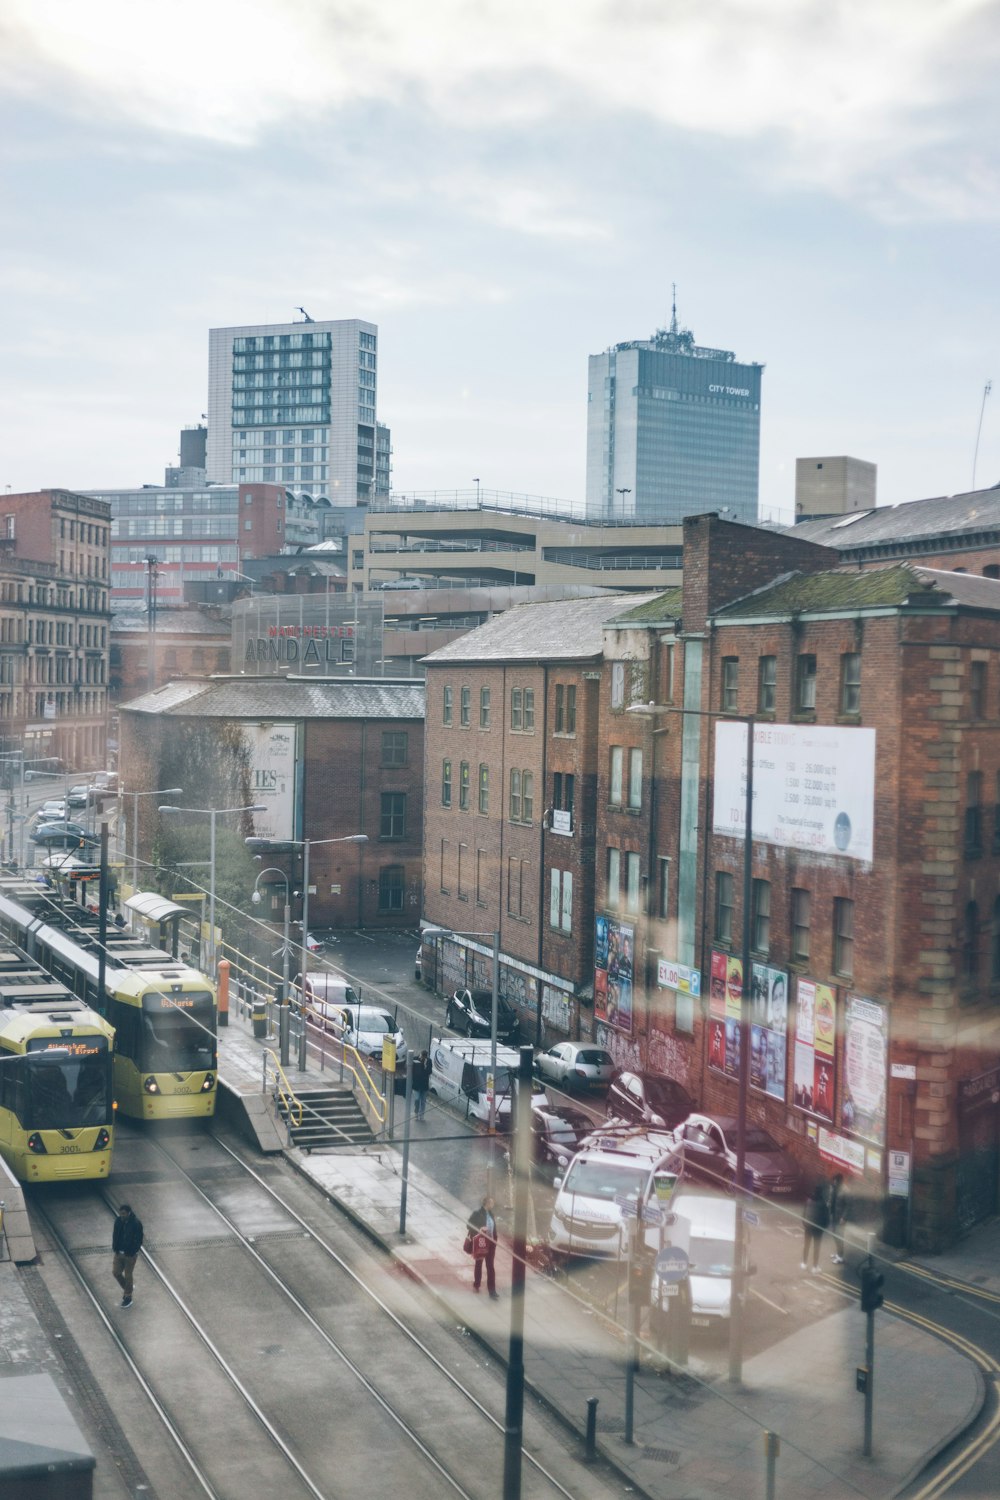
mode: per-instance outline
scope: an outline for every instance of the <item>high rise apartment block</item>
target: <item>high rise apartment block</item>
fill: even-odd
[[[733,352],[696,345],[690,331],[678,327],[675,309],[670,328],[658,330],[650,339],[623,343],[589,359],[586,496],[586,519],[632,523],[676,524],[686,516],[715,509],[733,521],[756,522],[758,505],[759,445],[762,364],[737,364]]]
[[[317,321],[212,329],[209,336],[209,372],[207,470],[210,483],[274,482],[347,507],[366,502],[376,493],[388,493],[390,435],[377,421],[378,332],[376,325],[356,319]]]

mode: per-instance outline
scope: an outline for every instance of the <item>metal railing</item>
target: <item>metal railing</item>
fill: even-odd
[[[273,1052],[265,1049],[263,1056],[262,1091],[268,1093],[268,1076],[269,1066],[273,1068],[275,1083],[274,1093],[284,1106],[285,1116],[291,1129],[301,1126],[303,1117],[303,1104],[290,1085],[278,1059]]]

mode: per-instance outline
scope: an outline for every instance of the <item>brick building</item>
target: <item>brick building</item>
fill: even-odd
[[[511,609],[426,657],[427,709],[424,792],[424,916],[435,925],[477,937],[439,941],[427,951],[428,974],[445,993],[467,983],[488,986],[492,978],[492,932],[500,933],[500,991],[521,1010],[526,1033],[549,1043],[589,1031],[593,973],[592,953],[601,630],[605,621],[646,595],[563,600]]]
[[[938,1248],[997,1207],[1000,1070],[1000,745],[1000,587],[995,581],[905,564],[863,570],[829,567],[830,555],[791,534],[777,537],[703,517],[686,523],[684,586],[607,624],[600,701],[594,1031],[620,1062],[678,1076],[708,1108],[735,1113],[739,1067],[746,720],[754,719],[749,1116],[792,1148],[809,1174],[850,1171],[858,1192],[888,1203],[888,1233],[922,1247]]]
[[[228,607],[203,606],[199,608],[161,608],[156,610],[151,633],[148,614],[132,610],[114,614],[110,624],[110,664],[109,688],[112,705],[123,703],[166,681],[229,673],[231,658],[231,613]]]
[[[84,770],[105,765],[107,722],[109,507],[101,502],[60,489],[4,495],[0,536],[0,743],[5,754],[24,752],[26,761],[57,756],[67,768]]]
[[[421,683],[224,678],[210,681],[177,681],[123,706],[120,716],[125,813],[130,810],[129,793],[177,785],[185,790],[176,800],[188,807],[241,807],[263,802],[267,811],[245,817],[244,835],[316,841],[310,860],[310,927],[415,926],[420,911],[424,689]],[[158,817],[155,797],[134,798],[141,870],[154,859]],[[368,834],[367,845],[323,845],[322,841],[359,833]]]

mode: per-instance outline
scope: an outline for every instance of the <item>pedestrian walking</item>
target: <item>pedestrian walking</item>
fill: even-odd
[[[412,1090],[414,1102],[414,1118],[419,1119],[425,1118],[427,1098],[432,1069],[428,1054],[425,1049],[417,1056],[412,1065]]]
[[[133,1278],[135,1263],[143,1241],[143,1224],[128,1203],[121,1203],[114,1225],[112,1241],[113,1257],[113,1276],[123,1289],[122,1308],[129,1308],[133,1303]]]
[[[472,1211],[467,1222],[467,1229],[472,1238],[472,1252],[474,1259],[474,1291],[480,1292],[484,1263],[486,1268],[487,1288],[490,1298],[497,1301],[495,1262],[497,1242],[497,1231],[493,1198],[487,1194],[482,1200],[480,1207]]]
[[[829,1220],[834,1242],[834,1252],[831,1256],[832,1264],[844,1264],[845,1232],[845,1223],[848,1217],[849,1201],[844,1185],[844,1175],[836,1172],[831,1181],[829,1195]]]
[[[812,1274],[817,1274],[820,1268],[818,1264],[822,1237],[829,1223],[829,1208],[825,1184],[820,1180],[815,1186],[812,1193],[803,1210],[803,1228],[804,1234],[801,1267],[803,1271],[811,1267]]]

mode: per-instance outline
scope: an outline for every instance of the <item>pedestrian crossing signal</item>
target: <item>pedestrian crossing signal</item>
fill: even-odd
[[[873,1313],[884,1304],[883,1288],[884,1284],[884,1275],[871,1265],[867,1265],[861,1268],[861,1281],[860,1294],[862,1311],[866,1313]]]

